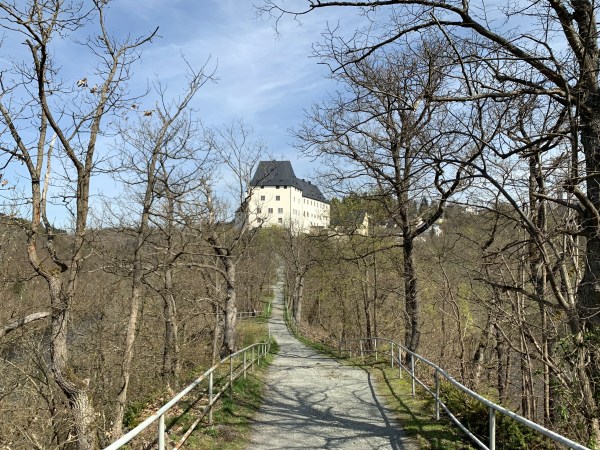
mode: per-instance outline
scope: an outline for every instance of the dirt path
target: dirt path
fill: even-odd
[[[417,448],[402,432],[389,411],[378,400],[375,394],[373,382],[368,373],[360,369],[341,365],[335,361],[310,349],[289,334],[283,320],[282,303],[282,282],[276,286],[273,316],[270,322],[271,331],[280,345],[280,351],[269,370],[266,399],[255,419],[249,449],[331,449],[335,448],[356,449],[398,449],[413,450]]]

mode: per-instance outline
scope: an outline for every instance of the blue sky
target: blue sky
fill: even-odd
[[[325,99],[337,88],[327,77],[328,69],[311,56],[313,44],[319,40],[328,23],[333,26],[342,23],[347,30],[355,30],[360,20],[354,10],[337,8],[303,16],[300,22],[288,16],[279,23],[276,33],[273,19],[258,17],[252,1],[242,0],[114,0],[109,5],[107,27],[115,36],[142,36],[159,27],[158,38],[144,47],[141,59],[133,67],[130,90],[135,93],[144,92],[150,82],[158,78],[168,87],[168,93],[177,97],[185,83],[186,67],[181,55],[194,67],[199,68],[208,61],[208,70],[216,69],[217,83],[207,83],[198,94],[193,105],[206,126],[220,126],[241,120],[255,132],[254,138],[265,143],[268,154],[274,158],[291,160],[298,177],[311,179],[315,175],[319,162],[301,158],[293,147],[289,130],[299,125],[304,117],[304,110]],[[53,42],[53,55],[61,69],[61,76],[66,86],[75,86],[78,79],[88,76],[95,62],[73,43],[73,35]],[[5,34],[0,54],[0,69],[9,68],[13,59],[29,60],[22,37]],[[99,176],[92,183],[93,195],[119,196],[120,188],[105,176]],[[23,168],[17,164],[4,176],[18,189],[27,190],[27,182],[22,173]],[[68,212],[60,204],[48,207],[51,218],[58,226],[68,226]],[[151,109],[156,98],[150,93],[142,102],[141,108]],[[110,139],[102,139],[101,145],[110,146]],[[296,5],[304,5],[303,1],[296,1]]]
[[[309,177],[313,175],[315,164],[299,157],[291,145],[293,140],[287,131],[302,122],[303,111],[335,89],[335,85],[326,78],[327,69],[314,58],[310,58],[313,43],[317,41],[328,20],[337,23],[341,9],[326,14],[315,14],[302,17],[302,24],[289,18],[281,22],[278,35],[273,28],[274,21],[257,18],[252,2],[243,0],[206,0],[196,1],[150,0],[141,4],[136,0],[117,0],[111,7],[112,18],[132,35],[141,34],[159,25],[159,38],[145,49],[141,63],[137,67],[135,81],[142,84],[156,75],[176,90],[184,79],[186,69],[180,57],[180,52],[193,64],[200,66],[210,57],[209,67],[216,67],[217,83],[204,85],[197,98],[195,104],[203,121],[209,125],[218,125],[241,119],[255,131],[255,137],[260,138],[266,143],[268,152],[277,159],[291,159],[298,176]],[[347,10],[345,17],[352,17]]]

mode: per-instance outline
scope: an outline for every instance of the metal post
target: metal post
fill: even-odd
[[[411,372],[411,376],[412,380],[411,381],[412,386],[411,390],[413,399],[415,396],[415,371],[414,356],[411,352],[410,358]]]
[[[402,379],[402,349],[399,344],[398,349],[398,363],[399,379]]]
[[[391,368],[394,368],[394,342],[391,342],[390,356]]]
[[[233,359],[232,355],[229,356],[230,380],[229,393],[229,397],[232,398],[233,390]]]
[[[246,372],[247,359],[246,350],[244,350],[243,355],[243,373],[244,379],[246,379],[247,373],[246,374],[247,370]]]
[[[495,434],[496,422],[495,409],[494,409],[490,407],[489,410],[489,444],[488,446],[489,450],[495,450],[496,446],[495,445]]]
[[[208,418],[209,424],[211,424],[212,426],[213,420],[213,410],[212,406],[213,400],[213,372],[211,371],[209,375],[209,413]]]
[[[439,373],[437,368],[436,367],[435,374],[435,409],[436,421],[439,421],[440,417],[440,396],[439,398],[440,390]]]
[[[158,441],[158,446],[159,450],[165,450],[165,427],[164,414],[160,416],[159,421],[159,427],[158,434],[159,432]]]

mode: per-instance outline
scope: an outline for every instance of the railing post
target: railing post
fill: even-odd
[[[233,358],[231,354],[229,357],[229,368],[230,376],[229,397],[232,398],[233,390]]]
[[[251,351],[251,358],[250,367],[252,372],[253,372],[255,353],[254,346],[253,344]]]
[[[213,372],[211,371],[209,375],[209,413],[208,418],[209,424],[211,424],[212,426],[213,420],[213,404],[212,406],[213,400]]]
[[[495,450],[496,446],[495,445],[495,438],[496,420],[495,409],[494,409],[490,407],[489,410],[489,444],[488,446],[489,450]]]
[[[158,439],[158,446],[159,450],[165,450],[165,425],[164,414],[160,416],[159,421],[158,434],[159,432]]]
[[[391,367],[393,370],[394,366],[394,343],[393,340],[391,343],[390,356]]]
[[[378,359],[378,352],[377,345],[378,339],[376,338],[374,339],[375,353],[375,360],[377,363]]]
[[[247,364],[247,352],[248,351],[244,350],[243,355],[243,376],[245,380],[247,376],[246,366]]]
[[[439,421],[440,417],[440,396],[439,398],[440,390],[439,373],[437,368],[436,367],[435,374],[435,411],[436,421]]]
[[[411,386],[412,396],[414,399],[415,395],[415,369],[414,356],[411,352],[410,359],[410,363],[411,367],[410,368],[412,381],[411,379],[412,388]]]
[[[363,344],[362,340],[359,340],[360,354],[360,356],[363,360],[364,362],[364,359]]]
[[[398,345],[398,365],[399,375],[399,379],[402,379],[402,349],[400,345]]]

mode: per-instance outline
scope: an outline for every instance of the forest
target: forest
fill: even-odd
[[[313,246],[304,257],[288,258],[297,269],[290,285],[297,316],[328,338],[342,340],[350,336],[387,336],[449,368],[459,379],[525,415],[591,446],[600,444],[600,226],[600,121],[597,4],[587,1],[521,1],[509,2],[404,0],[287,2],[264,0],[259,11],[278,27],[289,21],[333,11],[340,14],[352,11],[363,19],[360,26],[349,30],[331,23],[315,41],[313,56],[330,69],[330,77],[339,83],[336,92],[307,111],[305,121],[293,130],[299,152],[322,162],[321,178],[343,205],[342,218],[357,217],[362,210],[371,212],[373,227],[370,236],[328,241],[328,246]],[[316,250],[323,248],[340,259],[331,260]]]
[[[600,115],[596,5],[588,1],[515,2],[501,7],[463,1],[297,2],[298,9],[286,10],[278,0],[263,0],[257,10],[276,24],[331,8],[357,8],[366,26],[341,35],[335,26],[315,38],[314,56],[329,68],[338,90],[306,111],[305,120],[292,131],[299,154],[320,161],[319,183],[331,194],[331,227],[300,235],[291,223],[282,228],[248,228],[248,181],[266,150],[242,122],[208,128],[198,118],[192,100],[216,76],[208,61],[197,67],[186,60],[187,82],[174,93],[159,78],[148,86],[154,105],[140,108],[141,98],[127,87],[142,50],[152,44],[157,32],[116,38],[107,22],[107,1],[84,4],[54,0],[31,0],[0,3],[0,24],[8,40],[19,40],[25,51],[0,76],[1,173],[0,259],[2,307],[0,314],[0,441],[14,449],[59,448],[96,449],[126,430],[138,406],[163,390],[174,391],[202,368],[241,346],[236,312],[261,310],[279,267],[285,267],[287,303],[294,320],[309,337],[336,345],[346,339],[377,336],[392,338],[444,367],[464,384],[519,413],[591,447],[600,444]],[[93,70],[83,78],[65,81],[55,44],[75,32],[82,50],[93,60]],[[95,179],[112,180],[124,187],[118,199],[98,199],[90,189]],[[69,214],[69,226],[55,226],[50,211],[58,204]],[[231,194],[223,197],[218,180],[220,170],[227,170]],[[367,232],[356,220],[368,216]]]

